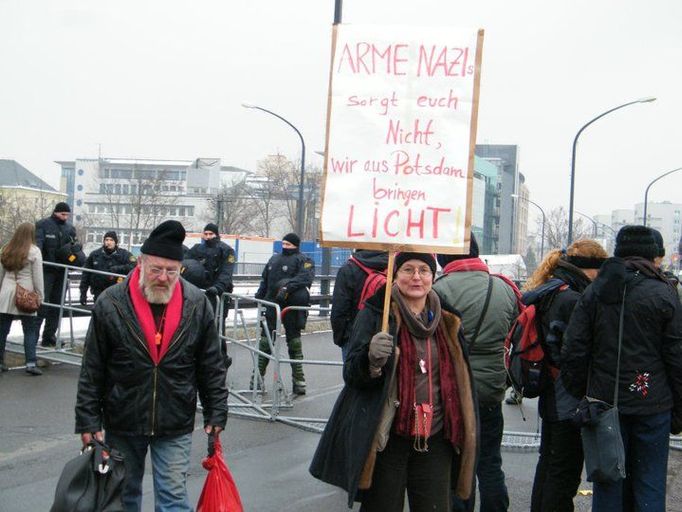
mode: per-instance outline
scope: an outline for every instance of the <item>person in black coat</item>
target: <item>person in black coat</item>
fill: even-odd
[[[85,262],[84,269],[92,269],[121,275],[119,277],[84,271],[82,275],[80,286],[80,305],[86,305],[88,287],[93,291],[94,302],[105,289],[123,280],[126,275],[136,267],[136,259],[134,255],[125,249],[118,247],[118,239],[116,231],[107,231],[103,238],[103,246],[91,252]]]
[[[354,320],[357,314],[362,291],[368,274],[360,265],[364,266],[375,271],[385,273],[388,262],[388,253],[384,251],[377,251],[357,249],[346,263],[340,267],[335,278],[332,302],[332,309],[330,317],[334,343],[342,348],[342,355],[344,360],[347,353],[348,342]]]
[[[478,443],[474,383],[468,361],[460,319],[457,313],[441,302],[431,287],[437,263],[433,255],[421,253],[399,253],[396,257],[396,283],[392,289],[388,332],[382,332],[383,305],[386,288],[382,286],[366,303],[366,307],[357,315],[349,342],[350,346],[343,372],[345,385],[338,398],[311,463],[310,472],[313,476],[347,491],[349,508],[356,501],[362,501],[361,511],[402,512],[406,491],[411,510],[449,510],[453,494],[466,501],[473,494]],[[411,428],[417,420],[416,404],[422,406],[429,404],[432,411],[429,433],[416,434]]]
[[[652,263],[659,251],[651,231],[643,226],[624,226],[616,237],[615,257],[606,261],[592,284],[587,288],[576,306],[567,329],[561,353],[561,377],[567,390],[577,398],[586,395],[611,403],[618,385],[618,406],[626,463],[626,479],[612,484],[594,482],[592,511],[643,510],[664,512],[669,435],[682,430],[682,307],[672,286]],[[621,306],[625,310],[620,361],[618,361],[618,337]],[[620,367],[619,381],[614,380],[618,363]]]
[[[310,299],[309,288],[311,287],[315,273],[314,261],[299,252],[300,238],[294,233],[289,233],[282,238],[282,253],[272,256],[263,271],[260,286],[254,298],[278,303],[283,309],[289,306],[308,306]],[[301,332],[305,327],[307,316],[307,311],[292,310],[283,314],[282,323],[285,329],[287,346],[290,359],[303,360]],[[291,363],[293,394],[302,395],[306,394],[306,388],[303,365],[299,363]],[[276,311],[274,307],[267,307],[265,313],[268,330],[272,334],[276,328]],[[260,388],[269,361],[266,357],[259,355],[258,363],[260,379],[255,382],[251,384]],[[262,332],[258,349],[267,354],[271,353],[266,333]],[[274,334],[270,337],[274,340]]]
[[[64,264],[73,263],[64,258],[65,248],[71,245],[76,252],[81,251],[81,247],[77,242],[76,230],[68,220],[71,212],[69,205],[64,202],[58,202],[55,207],[51,216],[36,222],[36,244],[42,253],[43,261]],[[62,290],[64,283],[64,269],[44,264],[44,302],[60,305],[63,299]],[[42,334],[41,347],[54,347],[56,343],[56,334],[59,316],[59,308],[44,305],[40,308],[38,316],[46,321]]]
[[[535,304],[541,339],[545,355],[545,384],[539,396],[539,413],[542,419],[540,454],[534,477],[530,512],[557,511],[572,511],[574,498],[580,484],[583,465],[583,454],[580,430],[570,422],[579,400],[567,393],[559,376],[561,368],[561,351],[565,331],[575,305],[586,288],[596,276],[600,267],[608,256],[602,246],[595,241],[583,239],[575,242],[565,251],[553,250],[545,257],[525,286],[524,303]],[[553,280],[559,280],[558,287],[552,291],[543,293],[544,285]]]
[[[185,257],[199,262],[203,268],[203,278],[198,282],[192,281],[189,274],[184,277],[197,286],[203,289],[216,310],[217,300],[225,293],[231,293],[233,289],[233,273],[236,260],[234,248],[220,240],[219,228],[216,224],[210,223],[205,226],[202,235],[202,241],[189,249]],[[223,321],[229,309],[229,302],[226,302],[223,312]]]

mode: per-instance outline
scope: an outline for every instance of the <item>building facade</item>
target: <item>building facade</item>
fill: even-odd
[[[224,187],[244,181],[251,172],[232,167],[222,166],[220,159],[166,160],[99,158],[57,162],[62,168],[62,180],[72,208],[74,224],[84,230],[84,240],[87,251],[100,245],[105,232],[112,230],[117,232],[120,245],[130,248],[141,243],[152,229],[160,222],[167,219],[174,219],[183,223],[188,232],[199,231],[216,215],[211,206],[212,201]]]

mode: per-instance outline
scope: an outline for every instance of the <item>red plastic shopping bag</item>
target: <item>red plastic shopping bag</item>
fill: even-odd
[[[202,460],[202,466],[209,471],[197,505],[197,512],[243,512],[243,508],[237,487],[223,457],[221,444],[218,435],[210,434],[209,441],[208,456]]]

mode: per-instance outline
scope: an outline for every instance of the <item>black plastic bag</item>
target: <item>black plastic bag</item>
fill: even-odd
[[[105,444],[93,439],[93,442],[83,449],[80,455],[68,462],[62,471],[56,488],[54,502],[49,512],[124,512],[124,508],[121,500],[125,473],[123,457],[117,450],[111,449]]]

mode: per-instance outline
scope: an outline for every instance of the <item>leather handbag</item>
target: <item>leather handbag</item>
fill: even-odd
[[[621,306],[618,333],[618,345],[613,406],[603,401],[587,396],[582,399],[576,411],[574,421],[581,425],[581,434],[585,463],[586,477],[588,481],[602,483],[614,483],[626,478],[625,465],[625,454],[623,440],[621,435],[619,414],[617,406],[618,402],[620,363],[623,333],[624,307],[626,288],[624,288]],[[588,374],[587,391],[590,391],[591,367]]]
[[[121,499],[125,475],[125,469],[122,455],[116,449],[111,449],[105,444],[94,439],[93,442],[84,448],[79,456],[67,462],[61,474],[56,488],[54,502],[49,512],[125,512]]]
[[[20,312],[27,313],[36,313],[40,307],[41,303],[40,295],[35,291],[31,291],[20,285],[17,280],[15,295],[15,306]],[[15,280],[17,276],[15,272]]]

